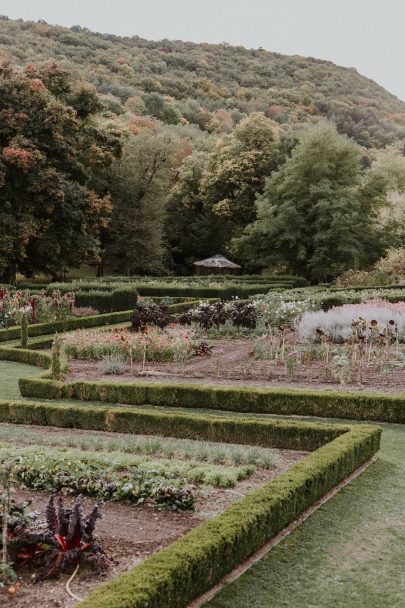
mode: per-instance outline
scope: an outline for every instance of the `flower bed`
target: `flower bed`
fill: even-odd
[[[125,328],[108,331],[90,331],[80,330],[63,337],[64,350],[68,358],[81,359],[101,360],[107,357],[115,356],[129,362],[134,361],[138,362],[143,360],[160,362],[185,360],[190,357],[197,346],[197,342],[193,332],[171,327],[161,330],[151,327],[143,333],[132,332]]]
[[[363,322],[364,328],[364,340],[374,341],[385,336],[390,337],[392,341],[405,342],[405,302],[394,303],[370,300],[372,301],[355,305],[345,305],[333,308],[327,311],[306,312],[298,325],[298,331],[301,337],[313,342],[318,341],[323,334],[335,342],[342,342],[353,339],[354,324],[359,324],[359,320]]]
[[[59,290],[54,290],[51,295],[47,296],[43,291],[39,294],[32,294],[28,291],[11,291],[3,287],[0,291],[0,328],[15,326],[21,323],[21,319],[25,314],[29,323],[40,323],[63,320],[72,314],[75,302],[75,296],[71,292],[67,292],[62,295]]]

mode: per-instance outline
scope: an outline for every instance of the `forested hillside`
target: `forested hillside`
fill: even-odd
[[[202,130],[214,133],[228,133],[246,115],[260,111],[281,125],[311,122],[325,116],[336,124],[339,132],[348,134],[365,147],[380,147],[393,142],[405,133],[405,104],[374,82],[360,75],[355,69],[338,67],[331,62],[297,56],[287,56],[260,49],[246,49],[225,44],[214,45],[165,40],[156,42],[144,40],[136,36],[126,37],[95,33],[80,27],[67,28],[40,23],[9,20],[3,16],[0,20],[0,50],[7,54],[12,63],[22,65],[33,62],[39,65],[55,61],[73,72],[76,78],[81,77],[95,85],[102,96],[110,113],[119,115],[124,122],[132,115],[149,115],[170,124],[189,123],[198,125]]]
[[[218,253],[229,255],[247,271],[295,272],[317,282],[332,280],[347,270],[368,268],[391,247],[402,247],[405,236],[405,104],[352,69],[340,68],[329,62],[222,45],[162,41],[158,42],[93,33],[78,27],[72,29],[0,18],[0,50],[4,51],[0,67],[0,279],[10,283],[20,271],[28,277],[41,272],[55,278],[87,261],[123,274],[191,273],[194,262]]]

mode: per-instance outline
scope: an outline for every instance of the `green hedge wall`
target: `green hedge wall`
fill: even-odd
[[[28,332],[30,337],[52,334],[56,332],[60,332],[69,331],[82,328],[90,328],[130,321],[133,310],[124,310],[124,311],[78,318],[73,318],[62,321],[59,321],[29,325]],[[0,329],[0,342],[2,342],[19,339],[21,331],[20,326],[14,326],[9,328]]]
[[[135,308],[137,301],[138,293],[135,287],[131,286],[126,286],[107,291],[105,290],[75,291],[75,301],[77,306],[86,307],[92,307],[103,313],[108,312],[115,312]]]
[[[21,394],[25,397],[43,397],[48,394],[51,399],[74,398],[84,401],[97,401],[135,405],[147,404],[170,407],[185,407],[255,413],[344,418],[349,419],[383,421],[397,423],[405,423],[405,396],[385,395],[362,393],[313,390],[273,389],[217,387],[202,385],[191,385],[176,383],[158,383],[146,382],[126,383],[90,382],[82,381],[67,383],[49,381],[42,377],[20,378],[19,383]]]
[[[24,401],[0,401],[0,422],[9,422],[17,424],[35,424],[39,425],[136,434],[148,434],[191,439],[203,439],[209,441],[311,451],[339,436],[350,428],[346,425],[336,425],[287,421],[260,420],[253,418],[237,418],[197,414],[156,412],[149,409],[124,407],[73,405],[62,405],[58,403],[39,403]]]
[[[51,357],[48,353],[44,353],[36,350],[7,347],[0,347],[0,360],[9,360],[41,367],[48,369],[51,364]]]
[[[100,587],[78,606],[83,608],[184,608],[194,599],[208,590],[240,563],[251,555],[277,534],[322,496],[372,457],[379,447],[381,429],[373,427],[357,426],[319,449],[278,477],[229,507],[220,515],[202,524],[166,548],[158,552],[133,569]]]
[[[285,285],[279,284],[241,285],[235,285],[227,287],[214,287],[194,286],[175,287],[169,285],[160,287],[155,286],[139,285],[138,288],[139,295],[144,296],[158,296],[162,297],[166,296],[200,298],[220,298],[226,300],[234,297],[245,298],[251,295],[266,293],[270,290],[285,289]]]
[[[200,285],[193,285],[193,278],[190,277],[190,284],[184,284],[184,286],[173,286],[168,282],[158,286],[150,285],[141,282],[135,285],[140,296],[149,297],[161,297],[206,298],[213,298],[230,299],[236,296],[242,298],[261,293],[266,293],[270,290],[283,289],[290,286],[283,282],[277,283],[273,282],[254,284],[235,283],[226,287],[216,287]],[[98,301],[99,311],[102,304],[108,301],[108,294],[111,294],[115,284],[97,283],[89,283],[80,283],[80,285],[58,284],[48,286],[47,292],[51,293],[54,288],[57,288],[64,293],[72,290],[76,295],[76,300],[79,306],[95,306]],[[101,296],[105,293],[105,299]],[[135,289],[134,286],[128,289]]]

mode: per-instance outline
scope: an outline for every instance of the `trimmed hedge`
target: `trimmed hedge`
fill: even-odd
[[[75,291],[75,301],[77,306],[88,307],[92,307],[103,313],[106,312],[115,312],[135,308],[137,301],[138,293],[135,287],[131,286],[125,286],[114,289],[111,291],[102,290],[80,291]]]
[[[320,448],[278,477],[229,507],[220,515],[204,523],[128,572],[101,586],[79,605],[84,608],[184,608],[194,599],[208,590],[239,564],[255,552],[330,490],[373,456],[379,448],[381,430],[375,427],[357,426]]]
[[[253,418],[237,418],[208,415],[151,411],[150,409],[103,406],[67,405],[18,401],[0,401],[0,422],[10,422],[16,424],[29,424],[136,434],[148,434],[191,439],[202,439],[215,442],[233,443],[278,448],[312,451],[344,433],[350,428],[346,425],[336,425],[287,421],[260,420]]]
[[[170,286],[170,284],[160,287],[143,285],[139,284],[138,289],[139,295],[144,296],[158,296],[163,297],[168,296],[194,298],[218,298],[226,300],[235,297],[246,298],[252,295],[266,293],[271,290],[285,289],[285,285],[281,284],[240,285],[236,285],[225,287],[211,287],[197,286],[193,287],[189,286],[179,287]]]
[[[27,364],[48,369],[51,364],[51,356],[47,353],[40,352],[36,350],[18,348],[8,347],[0,347],[0,360],[9,360]]]
[[[56,332],[63,332],[83,328],[92,328],[121,323],[130,322],[133,310],[124,310],[115,312],[85,317],[71,318],[63,321],[59,321],[29,325],[28,329],[29,337],[44,336],[53,334]],[[0,343],[15,340],[19,340],[21,335],[21,330],[20,326],[15,326],[7,328],[0,329]],[[176,313],[198,304],[197,299],[169,305],[169,312]]]
[[[126,310],[124,311],[111,313],[91,316],[86,317],[72,318],[61,321],[56,321],[52,322],[29,325],[28,332],[30,337],[52,334],[56,332],[63,332],[83,328],[90,328],[124,322],[130,321],[133,310]],[[19,339],[21,331],[20,326],[14,326],[9,328],[0,329],[0,342],[4,342]]]
[[[405,423],[405,396],[316,390],[272,389],[219,387],[203,385],[190,385],[178,383],[154,383],[150,382],[120,383],[78,381],[69,383],[50,381],[43,377],[29,377],[19,379],[20,392],[25,397],[43,398],[47,395],[52,399],[78,399],[84,401],[96,401],[134,405],[146,404],[170,407],[185,407],[254,413],[344,418],[348,419],[382,421],[396,423]]]

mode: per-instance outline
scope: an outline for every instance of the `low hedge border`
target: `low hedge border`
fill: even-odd
[[[18,362],[48,369],[51,364],[51,354],[41,352],[36,350],[8,347],[0,347],[0,360],[5,360]]]
[[[66,399],[77,399],[83,401],[96,401],[134,405],[148,404],[157,406],[197,408],[252,413],[329,417],[359,420],[367,420],[396,423],[405,423],[405,395],[392,395],[314,390],[274,389],[219,387],[173,383],[162,383],[140,382],[133,383],[80,381],[67,383],[46,379],[42,376],[21,378],[19,382],[20,392],[24,397],[35,398]]]
[[[220,515],[202,524],[126,573],[101,586],[87,598],[78,605],[82,608],[154,608],[185,608],[191,601],[205,592],[277,534],[325,494],[373,456],[379,448],[381,429],[358,425],[321,447],[283,474],[229,507]]]
[[[279,421],[250,418],[221,417],[213,415],[159,412],[144,408],[74,405],[63,405],[56,403],[40,403],[24,401],[0,401],[0,422],[8,422],[16,424],[31,424],[113,432],[168,436],[190,439],[203,439],[208,441],[254,445],[268,447],[312,451],[348,431],[350,427],[346,425],[317,424],[298,421]]]
[[[28,330],[29,336],[32,337],[43,335],[52,334],[56,332],[63,332],[83,328],[90,328],[124,322],[131,320],[132,310],[122,311],[85,317],[73,318],[59,321],[29,325]],[[20,326],[14,326],[9,328],[0,329],[0,342],[4,342],[19,339],[21,331]]]
[[[73,318],[59,321],[29,325],[28,329],[29,337],[44,336],[58,332],[64,332],[82,328],[88,328],[101,327],[130,321],[132,316],[133,310],[125,310],[116,312],[102,314],[85,317]],[[21,334],[21,330],[20,326],[14,326],[12,327],[0,329],[0,343],[19,339]],[[178,302],[169,306],[169,311],[174,314],[190,307],[198,305],[198,301],[194,299],[188,301]]]

